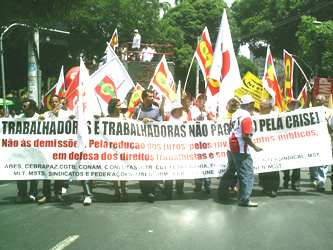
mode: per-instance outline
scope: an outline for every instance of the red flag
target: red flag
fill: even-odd
[[[66,99],[67,109],[73,111],[77,103],[78,97],[79,91],[78,93],[79,79],[79,73],[80,67],[74,67],[68,71],[65,77],[66,88],[67,88],[65,96]]]
[[[270,49],[268,45],[267,50],[265,69],[263,79],[263,86],[269,93],[273,99],[275,103],[275,106],[279,108],[279,112],[284,110],[284,106],[280,88],[278,82],[275,69],[272,55]]]
[[[80,70],[80,67],[79,66],[75,66],[68,70],[65,76],[65,85],[66,91],[72,83],[76,78],[76,77]]]
[[[130,100],[128,104],[128,117],[132,117],[131,116],[134,111],[136,107],[141,101],[141,96],[144,89],[139,83],[136,83],[136,85],[132,93]]]
[[[156,91],[167,98],[172,102],[174,102],[177,98],[177,96],[175,92],[171,87],[173,85],[174,81],[171,73],[168,68],[165,56],[164,54],[160,62],[157,66],[153,77],[151,80],[149,85],[153,87]]]
[[[56,84],[48,91],[47,92],[43,97],[43,107],[49,109],[47,110],[51,110],[51,107],[49,103],[51,96],[55,95],[56,91]]]
[[[292,55],[290,54],[285,50],[283,51],[284,65],[284,75],[285,79],[284,86],[284,92],[285,98],[288,104],[294,98],[293,95],[293,79],[294,61]]]
[[[206,86],[208,85],[208,86],[213,94],[217,93],[219,89],[214,88],[210,83],[209,85],[208,83],[208,76],[210,68],[212,64],[213,58],[213,50],[209,34],[207,27],[205,27],[202,33],[202,35],[199,41],[195,52],[195,56],[197,60],[205,80]]]

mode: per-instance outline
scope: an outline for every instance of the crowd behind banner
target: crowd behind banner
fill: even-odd
[[[69,180],[79,180],[83,190],[83,203],[88,206],[92,201],[94,180],[109,180],[113,183],[116,200],[128,201],[126,181],[137,180],[144,198],[151,203],[156,199],[157,189],[163,181],[162,191],[168,200],[173,197],[174,181],[177,195],[184,195],[184,179],[194,179],[194,192],[211,193],[211,178],[220,177],[230,168],[229,149],[229,139],[231,128],[230,119],[241,107],[240,98],[251,93],[256,110],[252,125],[255,135],[249,134],[253,143],[260,145],[260,152],[253,154],[253,170],[259,174],[259,182],[265,194],[275,197],[280,185],[280,171],[283,171],[283,188],[289,188],[289,183],[295,191],[300,191],[300,168],[310,168],[310,177],[314,187],[320,191],[324,190],[328,168],[332,163],[332,148],[330,133],[332,126],[332,110],[327,108],[329,101],[332,88],[332,84],[319,79],[311,97],[309,82],[301,69],[306,81],[298,96],[292,93],[293,75],[291,68],[297,69],[297,64],[291,54],[285,53],[285,77],[285,90],[282,94],[274,68],[273,57],[268,46],[263,80],[259,80],[248,72],[241,81],[237,62],[234,52],[227,17],[224,11],[214,52],[209,38],[208,29],[204,31],[195,53],[205,80],[207,92],[199,94],[194,98],[185,94],[187,79],[181,95],[181,84],[176,84],[168,67],[164,52],[146,89],[139,84],[135,85],[115,51],[120,52],[120,59],[150,61],[159,54],[147,45],[141,51],[141,36],[138,30],[134,29],[130,52],[124,47],[118,48],[118,33],[116,29],[99,67],[91,76],[81,57],[80,67],[75,67],[68,71],[65,78],[62,69],[57,84],[45,96],[44,110],[39,110],[36,103],[27,97],[27,92],[11,93],[9,107],[10,118],[1,118],[0,137],[3,156],[0,165],[0,180],[17,180],[18,191],[17,202],[37,200],[40,204],[54,200],[61,201],[69,186]],[[229,59],[230,69],[221,65],[222,50],[225,46],[232,55]],[[239,192],[240,176],[235,176],[230,189]],[[42,193],[38,195],[38,179],[43,182]],[[0,117],[5,115],[0,107]],[[52,190],[51,179],[54,183]],[[219,92],[221,86],[224,91]]]
[[[65,110],[65,105],[57,95],[50,99],[51,110],[38,115],[36,105],[29,99],[22,100],[22,115],[10,119],[6,118],[1,119],[1,144],[3,155],[3,160],[0,165],[1,169],[1,179],[20,180],[24,185],[19,184],[19,197],[26,197],[26,180],[44,180],[42,202],[51,200],[51,187],[50,180],[55,179],[54,189],[56,200],[62,200],[62,191],[67,190],[68,179],[81,180],[85,196],[91,199],[92,195],[91,186],[92,180],[119,180],[121,185],[115,185],[119,193],[126,201],[126,180],[141,180],[142,191],[149,201],[154,200],[155,189],[145,194],[145,182],[160,180],[165,180],[168,197],[172,197],[172,180],[178,180],[177,193],[183,193],[183,179],[195,179],[195,191],[204,191],[210,194],[210,178],[222,176],[227,167],[228,136],[230,131],[228,118],[217,118],[206,109],[204,95],[199,95],[194,105],[189,101],[189,97],[185,96],[180,103],[174,103],[169,113],[163,113],[161,107],[154,102],[153,91],[144,91],[141,104],[135,109],[131,120],[122,111],[120,100],[114,99],[108,105],[109,116],[88,121],[85,149],[80,151],[77,139],[78,129],[78,122],[73,114]],[[256,173],[274,172],[284,170],[332,165],[331,144],[327,126],[327,110],[322,106],[282,113],[268,112],[270,101],[262,101],[261,109],[254,121],[255,135],[252,140],[264,148],[263,152],[253,155],[255,164],[254,169]],[[232,114],[237,107],[237,99],[229,101],[228,111]],[[30,196],[36,198],[37,192],[36,181],[32,181]],[[313,106],[321,106],[320,97]],[[314,148],[313,145],[322,145]]]

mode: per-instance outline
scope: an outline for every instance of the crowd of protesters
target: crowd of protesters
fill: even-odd
[[[254,109],[254,100],[250,95],[246,95],[241,98],[233,98],[228,102],[226,118],[230,119],[231,131],[229,141],[230,147],[227,153],[228,163],[227,171],[220,179],[217,192],[218,198],[222,201],[228,200],[231,193],[238,193],[240,206],[257,207],[257,203],[250,200],[254,179],[252,158],[247,149],[248,145],[256,151],[263,150],[252,142],[253,127],[252,114],[268,114],[275,111],[272,99],[262,100],[259,111]],[[108,104],[108,116],[121,119],[134,119],[147,123],[165,121],[176,123],[180,123],[193,120],[193,121],[216,120],[216,114],[206,109],[206,98],[205,94],[199,94],[194,100],[188,95],[184,94],[180,102],[173,103],[170,112],[164,112],[164,97],[158,103],[155,98],[155,91],[148,89],[142,92],[141,102],[136,108],[131,118],[128,118],[125,114],[127,110],[119,100],[114,98]],[[27,98],[27,93],[23,91],[19,93],[14,91],[8,95],[8,99],[17,105],[9,105],[9,114],[12,118],[41,119],[71,119],[75,118],[66,108],[65,101],[56,95],[49,98],[50,110],[38,110],[37,105],[33,100]],[[69,188],[69,181],[55,180],[52,185],[50,180],[43,180],[41,194],[38,193],[38,180],[27,181],[20,179],[17,183],[18,191],[16,201],[20,203],[25,202],[36,202],[40,204],[52,201],[59,202],[64,201],[63,196]],[[153,203],[156,199],[156,193],[159,189],[164,195],[166,199],[173,199],[174,185],[172,180],[162,182],[151,180],[138,182],[144,200]],[[263,189],[264,194],[273,197],[277,197],[280,186],[280,175],[279,171],[259,174],[259,184]],[[318,166],[310,168],[310,180],[314,188],[321,192],[325,190],[325,184],[329,166],[321,166],[318,161]],[[286,189],[291,188],[296,191],[300,191],[300,169],[283,170],[283,181],[282,188]],[[202,192],[206,195],[211,194],[211,178],[193,179],[193,192]],[[126,181],[113,181],[114,195],[116,201],[128,201]],[[92,181],[81,181],[83,193],[83,205],[91,205],[93,198],[93,188],[96,182]],[[328,102],[323,95],[317,95],[312,102],[312,106],[324,106]],[[175,188],[176,194],[181,197],[184,193],[184,180],[176,180]],[[289,111],[301,108],[299,102],[293,101],[288,104]],[[54,195],[51,195],[52,186]]]

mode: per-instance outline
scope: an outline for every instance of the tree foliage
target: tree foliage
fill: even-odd
[[[242,43],[249,43],[250,47],[256,56],[264,56],[266,51],[265,44],[270,44],[273,54],[282,56],[283,48],[303,58],[310,66],[316,68],[317,73],[327,75],[332,74],[332,69],[329,62],[332,62],[332,46],[328,45],[332,36],[333,31],[331,27],[331,22],[333,10],[333,1],[321,0],[307,0],[301,1],[279,0],[264,0],[260,1],[252,0],[238,0],[233,4],[232,9],[241,31],[240,39]],[[317,26],[312,23],[316,20],[323,21],[321,25]]]
[[[310,62],[315,72],[314,73],[324,77],[333,76],[333,46],[332,48],[333,40],[333,21],[328,21],[317,24],[314,22],[316,18],[308,16],[303,16],[297,34],[297,40],[301,49],[300,51],[300,55],[305,61]]]

